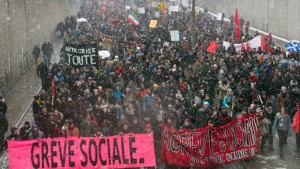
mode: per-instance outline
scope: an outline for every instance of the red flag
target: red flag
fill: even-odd
[[[234,22],[236,27],[235,31],[236,35],[235,33],[236,42],[238,42],[241,34],[240,29],[240,20],[239,15],[237,7],[236,9],[234,18]]]
[[[96,118],[94,114],[92,113],[91,112],[92,118],[96,127],[98,127],[98,123]]]
[[[261,46],[264,51],[268,50],[267,49],[265,39],[263,33],[261,36]]]
[[[209,46],[208,45],[207,51],[212,54],[214,53],[214,52],[217,48],[218,47],[216,42],[214,41],[213,40]]]
[[[51,87],[52,91],[52,97],[56,96],[55,95],[55,84],[56,83],[52,82],[52,89]]]
[[[273,49],[272,46],[269,45],[268,48],[269,53],[272,54],[273,53]]]
[[[273,43],[273,39],[271,33],[269,33],[268,36],[268,50],[271,55],[273,52],[273,47],[272,49]]]
[[[297,111],[295,115],[294,120],[292,126],[293,130],[297,133],[299,133],[299,126],[300,114],[300,110],[298,105]]]
[[[246,52],[248,53],[250,50],[249,40],[246,45]]]

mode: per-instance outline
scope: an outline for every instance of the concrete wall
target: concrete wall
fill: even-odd
[[[44,41],[50,41],[52,33],[58,22],[63,21],[67,15],[76,15],[79,9],[79,4],[74,1],[66,0],[0,0],[0,77],[0,93],[1,93],[19,79],[22,74],[23,73],[34,64],[33,58],[31,54],[34,45],[38,44],[41,46]]]
[[[250,21],[250,26],[264,31],[269,32],[277,36],[290,40],[300,40],[300,21],[299,23],[300,15],[300,0],[195,0],[202,8],[207,7],[209,11],[215,13],[224,12],[227,19],[234,14],[236,8],[238,8],[240,15],[246,20]]]

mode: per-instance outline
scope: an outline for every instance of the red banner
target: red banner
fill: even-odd
[[[153,136],[150,134],[135,134],[131,136],[127,135],[122,136],[100,137],[78,137],[46,139],[22,141],[8,141],[8,152],[11,169],[19,169],[23,168],[30,169],[37,169],[41,168],[46,169],[52,169],[56,168],[63,169],[68,169],[95,168],[99,169],[120,168],[130,168],[143,167],[156,166],[156,160],[154,150],[154,145]]]
[[[260,134],[258,129],[260,118],[258,114],[251,114],[253,115],[244,116],[228,124],[221,127],[209,127],[192,130],[177,130],[166,125],[167,124],[162,124],[162,149],[161,153],[162,159],[166,163],[178,166],[191,167],[198,167],[203,168],[220,166],[226,164],[250,158],[260,151]]]
[[[216,42],[214,41],[212,41],[208,47],[207,50],[209,53],[213,54],[215,50],[216,50],[218,46]]]

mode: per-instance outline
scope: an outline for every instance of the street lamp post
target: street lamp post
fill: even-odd
[[[191,19],[192,17],[191,27],[192,41],[192,48],[196,47],[195,46],[196,41],[195,36],[195,0],[192,0],[192,11],[191,12],[192,14]]]

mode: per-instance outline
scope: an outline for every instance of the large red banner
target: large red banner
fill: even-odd
[[[70,169],[95,168],[99,169],[120,168],[128,168],[143,167],[156,166],[153,136],[150,134],[137,134],[132,136],[126,135],[122,136],[100,137],[78,137],[46,139],[22,141],[8,141],[8,151],[10,166],[11,169],[37,169],[41,168],[46,169]]]
[[[178,166],[191,167],[198,167],[203,168],[210,167],[214,167],[235,162],[252,157],[260,151],[260,134],[258,129],[260,118],[258,114],[247,115],[235,120],[230,123],[220,127],[212,127],[200,128],[193,130],[177,130],[165,124],[162,124],[162,149],[161,153],[162,159],[166,163]]]

